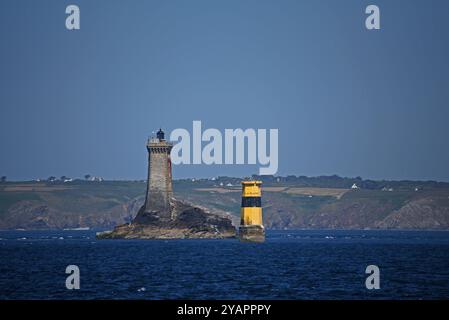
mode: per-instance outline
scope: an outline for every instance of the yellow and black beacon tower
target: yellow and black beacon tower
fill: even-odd
[[[242,181],[242,193],[241,216],[241,221],[239,231],[239,237],[240,241],[261,242],[265,242],[265,230],[263,224],[262,218],[261,195],[261,181]]]

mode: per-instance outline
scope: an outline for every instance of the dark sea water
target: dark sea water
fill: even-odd
[[[6,231],[0,233],[0,299],[449,299],[449,232],[377,231],[268,231],[266,242],[262,244],[240,243],[236,240],[182,240],[156,241],[134,240],[96,240],[94,231]],[[65,286],[65,270],[67,265],[76,265],[80,268],[81,290],[68,290]],[[365,267],[372,264],[380,268],[380,290],[367,290],[365,286]]]

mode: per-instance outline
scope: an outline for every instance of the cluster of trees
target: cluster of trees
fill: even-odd
[[[409,190],[414,190],[415,188],[422,189],[445,188],[449,187],[449,183],[432,181],[422,181],[400,180],[396,181],[388,180],[377,180],[363,179],[359,177],[352,178],[348,177],[341,177],[337,175],[312,177],[290,175],[285,177],[277,176],[267,176],[253,175],[251,179],[260,180],[266,185],[274,185],[277,183],[289,184],[300,187],[316,187],[339,188],[349,188],[354,184],[363,189],[380,190],[384,188],[389,188]]]
[[[95,179],[95,181],[101,181],[104,179],[97,177],[93,177],[92,175],[88,174],[84,175],[84,177],[85,181],[89,181]],[[47,181],[53,182],[58,180],[58,178],[54,176],[51,176],[47,178]],[[59,178],[60,182],[61,181],[71,180],[72,179],[64,175]]]
[[[61,181],[65,181],[70,180],[72,179],[67,176],[63,175],[59,177],[59,179],[55,176],[51,176],[46,179],[47,181],[52,182],[60,180]],[[85,180],[88,181],[92,180],[94,178],[96,182],[97,181],[103,181],[103,178],[99,177],[95,177],[91,176],[93,175],[87,174],[83,176]],[[2,183],[7,181],[7,176],[1,176],[0,178],[0,182],[2,182]]]

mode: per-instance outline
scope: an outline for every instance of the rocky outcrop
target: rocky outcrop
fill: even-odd
[[[217,215],[186,203],[173,199],[172,201],[170,214],[172,218],[168,220],[166,212],[154,211],[145,211],[143,205],[135,218],[131,223],[119,225],[111,231],[102,232],[97,234],[97,239],[159,239],[214,238],[222,239],[235,237],[236,231],[229,218]]]

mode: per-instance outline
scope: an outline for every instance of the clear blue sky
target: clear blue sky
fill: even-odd
[[[347,1],[251,0],[133,1],[45,1],[1,0],[0,5],[0,174],[14,180],[63,175],[80,177],[88,173],[112,179],[143,179],[146,175],[146,138],[155,129],[191,128],[193,120],[201,120],[206,128],[279,128],[279,174],[360,176],[377,179],[432,179],[449,181],[449,1]],[[225,175],[248,175],[257,172],[257,166],[221,166],[191,165],[174,167],[174,178]],[[81,8],[81,31],[68,31],[65,27],[65,6],[76,3]],[[381,31],[365,30],[365,6],[374,3],[381,8]]]

